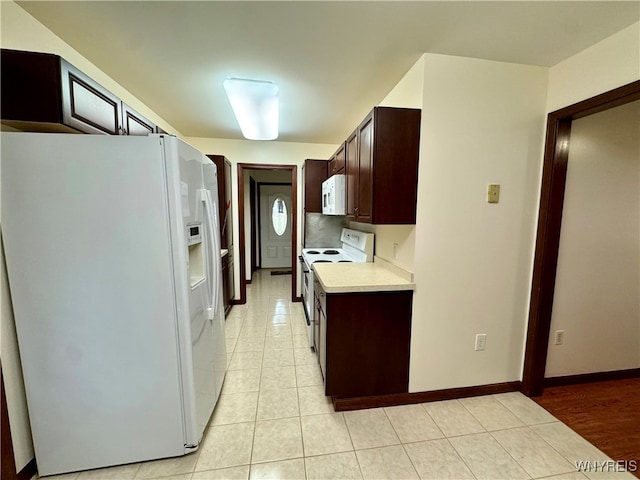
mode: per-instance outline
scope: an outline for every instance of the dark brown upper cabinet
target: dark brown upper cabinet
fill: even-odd
[[[415,224],[416,212],[421,110],[389,107],[375,107],[346,141],[346,210],[348,218],[357,222],[377,224]]]
[[[103,134],[116,135],[120,134],[145,135],[156,131],[156,126],[126,105],[116,96],[58,55],[43,53],[2,49],[0,55],[1,123],[18,130],[31,131]]]
[[[336,174],[344,174],[345,170],[345,155],[346,143],[343,143],[329,161],[328,170],[328,175],[329,177]]]
[[[328,178],[328,167],[329,163],[325,160],[306,159],[302,168],[303,182],[303,196],[305,213],[322,213],[322,182]]]
[[[158,132],[156,125],[123,102],[122,103],[122,117],[123,115],[122,133],[126,135],[146,135]]]

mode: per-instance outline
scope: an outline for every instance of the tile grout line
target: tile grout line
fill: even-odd
[[[382,410],[386,418],[399,441],[402,449],[405,454],[409,460],[411,465],[415,472],[418,479],[421,478],[419,473],[414,463],[406,449],[392,421],[387,412],[386,407],[381,407]]]
[[[446,436],[441,428],[437,423],[434,418],[430,415],[425,405],[425,403],[430,403],[428,402],[424,402],[419,404],[422,408],[422,409],[433,423],[436,427],[438,431],[442,434],[442,438],[446,438]]]
[[[357,454],[350,430],[348,426],[347,420],[345,414],[345,412],[335,412],[337,413],[341,413],[342,415],[343,420],[345,424],[345,427],[349,436],[350,441],[353,448],[353,453],[355,457],[361,477],[362,478],[364,479],[364,475],[360,461]]]
[[[485,431],[497,444],[530,478],[534,478],[523,465],[503,446],[476,416],[465,406],[463,402],[459,402],[469,413],[482,427]],[[524,425],[526,427],[525,423],[522,419],[509,409],[508,410],[515,416],[517,420],[521,421]],[[502,402],[498,402],[503,406]],[[524,428],[522,427],[515,427],[518,428]],[[503,430],[509,430],[508,428]],[[455,449],[455,445],[453,448]]]

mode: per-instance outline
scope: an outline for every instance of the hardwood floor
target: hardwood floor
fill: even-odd
[[[543,395],[532,399],[616,461],[635,461],[640,470],[640,378],[545,388]],[[640,471],[636,470],[633,474],[640,479]]]

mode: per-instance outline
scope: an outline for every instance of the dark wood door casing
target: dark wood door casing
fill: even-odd
[[[562,218],[562,214],[572,121],[640,99],[640,80],[553,112],[548,115],[536,243],[524,365],[521,391],[528,396],[541,396],[544,386],[544,379],[553,303]]]

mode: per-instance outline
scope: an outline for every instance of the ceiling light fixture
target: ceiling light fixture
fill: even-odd
[[[250,140],[275,140],[278,136],[279,108],[278,87],[274,82],[234,78],[229,78],[224,81],[224,87],[235,115],[244,137]]]

